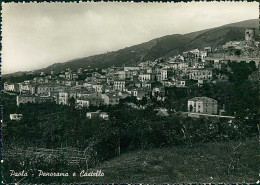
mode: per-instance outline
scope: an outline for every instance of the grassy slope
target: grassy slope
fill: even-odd
[[[95,169],[100,169],[105,173],[104,177],[86,178],[81,180],[85,182],[92,182],[137,183],[163,183],[204,182],[220,183],[221,182],[247,182],[254,183],[257,181],[260,161],[259,160],[259,145],[256,138],[253,138],[242,143],[237,149],[237,154],[233,153],[233,147],[239,145],[240,142],[212,143],[202,144],[198,144],[192,147],[184,146],[165,148],[146,150],[148,151],[141,151],[129,152],[102,164]],[[229,175],[228,172],[229,164],[231,163],[232,159],[238,162],[234,169],[230,169]]]

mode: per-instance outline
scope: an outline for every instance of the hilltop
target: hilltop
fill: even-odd
[[[53,70],[58,72],[70,68],[73,70],[79,68],[105,68],[113,66],[128,66],[135,65],[141,62],[149,60],[153,60],[157,59],[161,57],[168,58],[183,52],[184,51],[197,48],[202,49],[207,46],[216,47],[222,45],[228,41],[237,40],[244,40],[244,32],[246,28],[257,28],[258,31],[259,23],[259,19],[252,19],[254,20],[249,20],[226,25],[219,27],[199,31],[186,34],[178,34],[168,35],[163,37],[157,38],[147,42],[122,49],[115,51],[106,53],[72,60],[62,63],[56,63],[48,67],[43,69],[35,70],[34,73],[42,71],[47,73]],[[13,73],[13,75],[18,75],[23,73],[18,72],[17,73]]]

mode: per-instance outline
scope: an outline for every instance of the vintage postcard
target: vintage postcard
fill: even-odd
[[[260,98],[259,84],[260,68],[259,2],[222,2],[156,3],[112,2],[46,3],[2,3],[1,100],[2,112],[1,133],[2,137],[1,162],[2,184],[92,184],[112,183],[121,184],[228,183],[248,183],[259,184]]]

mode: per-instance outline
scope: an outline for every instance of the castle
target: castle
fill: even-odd
[[[255,29],[253,28],[249,29],[246,29],[245,32],[245,41],[254,41],[255,33]]]

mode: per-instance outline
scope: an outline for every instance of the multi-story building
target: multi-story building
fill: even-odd
[[[60,89],[65,89],[65,87],[61,85],[56,84],[52,84],[48,83],[49,84],[40,84],[37,88],[37,94],[40,95],[49,95],[50,92],[54,92]]]
[[[125,89],[125,81],[121,80],[115,80],[113,85],[113,89],[116,91],[124,91]]]
[[[28,84],[24,82],[20,83],[18,83],[19,87],[19,91],[22,92],[29,92],[30,91],[29,84]]]
[[[6,91],[19,92],[19,85],[16,83],[11,83],[5,82],[4,85],[4,90]]]
[[[124,71],[117,71],[114,76],[116,79],[121,80],[125,80],[126,76],[126,72]]]
[[[188,108],[187,106],[188,112],[199,113],[207,114],[216,115],[218,111],[218,102],[215,100],[211,98],[205,97],[195,97],[193,98],[188,100]]]
[[[211,80],[212,78],[212,69],[192,69],[191,71],[190,69],[189,78],[189,79],[198,80]]]
[[[161,81],[162,79],[161,78],[161,74],[162,66],[158,65],[155,65],[153,68],[153,74],[155,74],[155,78],[157,81]]]
[[[86,107],[90,107],[89,106],[90,103],[88,102],[90,101],[84,98],[77,98],[76,101],[76,108],[80,108],[79,109]]]
[[[38,84],[37,84],[31,83],[33,84],[29,84],[27,85],[29,89],[29,93],[32,94],[37,94],[37,90]]]
[[[76,99],[81,96],[78,95],[81,93],[75,90],[62,90],[64,91],[60,91],[58,97],[58,104],[67,105],[71,104],[69,102],[69,101],[72,97],[73,98],[76,100]]]
[[[55,102],[55,98],[51,96],[37,96],[36,101],[36,103],[46,103]]]
[[[97,84],[93,84],[92,86],[95,91],[96,92],[100,92],[101,94],[103,87],[103,85]]]
[[[68,99],[69,101],[69,93],[67,92],[59,92],[58,100],[58,104],[64,105],[68,105],[69,104]]]
[[[144,82],[142,83],[142,87],[146,89],[151,89],[151,86],[152,82],[150,81],[146,82]]]
[[[141,67],[139,66],[133,66],[129,67],[124,67],[124,71],[139,71]]]
[[[78,75],[75,73],[73,73],[70,71],[66,72],[65,71],[65,75],[64,73],[66,79],[69,80],[74,80],[78,78]]]
[[[20,106],[20,104],[32,103],[36,103],[37,101],[37,96],[33,95],[26,94],[22,95],[18,95],[16,98],[17,107],[18,106]]]
[[[168,69],[166,68],[162,68],[161,73],[161,81],[166,80],[167,80],[168,76]]]
[[[173,63],[169,63],[168,66],[173,69],[175,70],[179,70],[186,71],[188,67],[188,64],[183,62],[171,62]]]
[[[149,73],[141,73],[140,75],[139,73],[138,80],[142,82],[150,81],[151,79],[151,74]]]

